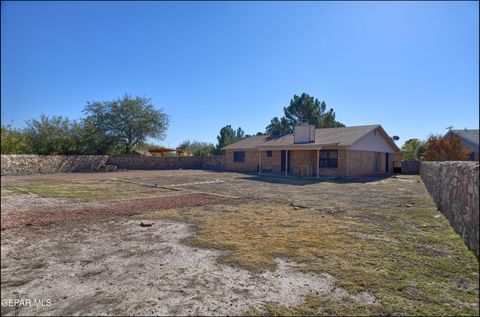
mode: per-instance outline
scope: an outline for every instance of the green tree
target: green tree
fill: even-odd
[[[124,94],[124,97],[116,100],[105,102],[88,102],[83,113],[87,114],[84,122],[85,128],[91,132],[91,138],[95,138],[96,148],[103,152],[109,152],[118,150],[124,153],[129,153],[134,150],[136,146],[145,143],[148,138],[154,138],[159,140],[163,140],[168,126],[168,117],[166,113],[161,110],[155,109],[149,98],[133,97]],[[104,144],[103,149],[101,144]]]
[[[185,140],[185,141],[180,144],[177,148],[177,149],[185,151],[191,153],[195,156],[205,156],[209,155],[214,151],[215,147],[212,143],[196,141]]]
[[[76,140],[73,134],[73,128],[77,123],[71,121],[67,118],[60,116],[54,116],[50,118],[44,115],[41,115],[40,120],[32,119],[27,122],[27,126],[24,131],[27,137],[32,152],[36,154],[47,155],[53,155],[78,154],[80,151]]]
[[[425,146],[425,143],[419,139],[413,138],[414,139],[410,139],[405,142],[401,149],[404,151],[403,158],[406,160],[414,160],[419,159],[422,154],[423,154]]]
[[[284,117],[278,120],[278,117],[274,117],[266,128],[267,133],[275,135],[281,135],[293,132],[294,126],[303,123],[313,124],[317,128],[345,127],[346,126],[336,120],[334,111],[331,107],[328,111],[327,106],[324,101],[321,102],[317,99],[303,92],[300,96],[296,95],[293,96],[288,107],[284,107]]]
[[[217,137],[217,143],[216,147],[212,153],[213,154],[219,155],[220,154],[224,154],[224,151],[220,149],[228,145],[236,142],[244,138],[245,134],[243,130],[239,127],[236,131],[230,126],[232,125],[228,125],[222,128],[221,129],[219,134]]]
[[[1,154],[31,154],[32,152],[30,145],[31,144],[28,139],[28,136],[21,130],[13,128],[11,124],[7,125],[2,125],[0,129],[1,129]]]
[[[289,120],[283,116],[280,120],[278,117],[274,117],[266,128],[266,132],[267,134],[276,135],[283,135],[288,134],[293,132],[293,128],[290,124]]]
[[[415,155],[416,159],[420,159],[424,154],[426,149],[426,145],[425,142],[422,141],[416,148],[415,151]]]

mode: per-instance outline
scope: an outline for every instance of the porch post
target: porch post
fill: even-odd
[[[289,152],[288,148],[285,153],[285,176],[288,176],[288,150]]]
[[[317,149],[317,154],[316,169],[316,177],[319,178],[319,160],[320,156],[319,151],[321,150]]]
[[[261,151],[260,148],[258,153],[259,159],[259,165],[258,174],[261,174],[262,167],[261,166]]]

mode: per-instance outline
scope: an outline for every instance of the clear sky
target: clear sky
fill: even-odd
[[[309,93],[335,109],[339,121],[347,125],[381,124],[389,134],[400,136],[399,146],[409,138],[425,138],[431,133],[445,133],[446,126],[478,128],[479,112],[479,3],[470,2],[220,2],[1,2],[1,101],[2,121],[21,128],[26,120],[43,114],[79,118],[87,101],[112,100],[126,93],[150,97],[156,107],[162,108],[170,115],[171,121],[166,140],[158,143],[174,147],[187,138],[215,143],[219,129],[226,124],[242,128],[249,134],[263,131],[273,116],[282,116],[282,107],[287,105],[294,94]]]

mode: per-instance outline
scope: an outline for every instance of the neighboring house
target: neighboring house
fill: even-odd
[[[154,156],[192,156],[191,153],[188,152],[180,149],[172,149],[164,147],[158,147],[149,150],[149,153]]]
[[[226,154],[225,169],[231,171],[255,171],[287,176],[315,177],[328,176],[348,177],[392,173],[394,165],[401,161],[401,151],[380,125],[355,126],[349,127],[315,129],[313,125],[296,126],[293,134],[282,136],[252,136],[224,147]]]
[[[463,146],[470,151],[470,155],[469,159],[475,161],[479,160],[479,129],[464,129],[462,130],[451,130],[447,132],[445,136],[449,135],[453,135],[457,136],[460,140]]]

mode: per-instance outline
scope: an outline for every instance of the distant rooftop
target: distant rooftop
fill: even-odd
[[[456,135],[461,139],[477,147],[479,146],[479,130],[477,129],[461,129],[456,130],[450,130],[447,134],[451,133]]]

